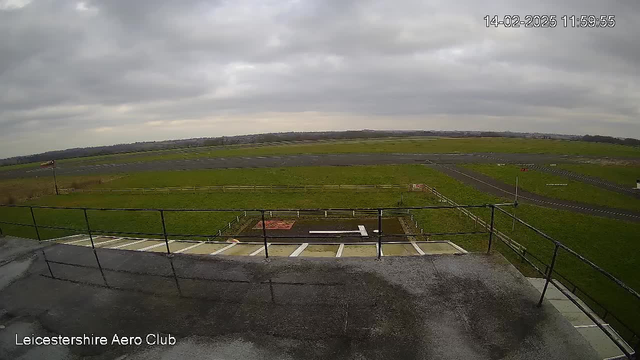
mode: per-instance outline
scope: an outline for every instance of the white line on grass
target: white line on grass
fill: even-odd
[[[196,244],[179,250],[174,253],[182,253],[187,251],[204,244],[206,242],[200,242]]]
[[[297,257],[307,248],[309,244],[308,243],[304,243],[298,247],[290,256],[291,257]]]
[[[344,249],[344,243],[341,243],[336,254],[336,257],[341,257]]]
[[[233,243],[220,249],[211,253],[210,255],[218,255],[218,254],[223,252],[238,244],[239,243]]]

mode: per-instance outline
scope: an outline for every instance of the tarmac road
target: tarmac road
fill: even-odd
[[[379,154],[333,154],[273,156],[204,158],[176,160],[88,165],[72,164],[58,164],[57,169],[57,175],[79,175],[121,173],[145,171],[210,169],[247,168],[314,166],[384,165],[403,164],[418,164],[428,162],[447,164],[468,163],[501,163],[524,164],[574,163],[581,160],[594,158],[563,155],[541,154],[519,154],[475,153],[463,154],[459,153],[437,154],[407,154],[401,153]],[[43,168],[23,169],[0,171],[0,178],[8,179],[12,178],[46,176],[51,173],[51,169]]]
[[[532,204],[549,208],[565,210],[596,216],[600,216],[629,221],[640,222],[640,212],[636,212],[624,209],[612,208],[547,197],[520,189],[518,191],[518,202]],[[440,171],[483,192],[511,200],[515,199],[515,191],[512,185],[509,185],[488,176],[473,171],[469,169],[452,165],[433,164],[426,166],[431,166]]]

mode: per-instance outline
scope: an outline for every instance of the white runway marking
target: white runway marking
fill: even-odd
[[[253,252],[250,254],[248,255],[251,256],[255,256],[263,251],[264,251],[265,247],[263,246],[261,247],[257,250]],[[272,244],[268,243],[267,246],[267,248]]]
[[[139,251],[144,251],[159,247],[168,244],[166,243],[170,244],[176,241],[174,240],[169,240],[167,243],[163,242],[143,248],[136,250]]]
[[[136,244],[141,243],[146,241],[148,240],[144,239],[142,240],[132,241],[132,242],[120,245],[113,247],[108,248],[110,249],[117,249],[122,248],[127,246]]]
[[[201,242],[196,244],[179,250],[174,253],[180,253],[185,252],[199,246],[204,244],[204,242]]]
[[[364,225],[358,225],[359,230],[323,230],[309,231],[309,234],[349,234],[354,233],[352,234],[357,234],[359,233],[362,237],[366,237],[369,235],[368,234]]]
[[[78,243],[84,241],[89,241],[90,239],[90,238],[88,235],[87,237],[82,239],[69,242],[65,242],[64,244],[73,244]]]
[[[297,257],[307,248],[309,244],[308,243],[304,243],[298,247],[290,256],[291,257]]]
[[[210,255],[217,255],[223,252],[238,244],[239,243],[233,243],[231,244],[211,253]]]
[[[419,247],[415,241],[412,241],[411,243],[417,252],[421,255],[425,255],[424,251]]]
[[[341,243],[336,254],[336,257],[341,257],[344,249],[344,243]]]
[[[123,239],[121,238],[117,238],[110,240],[97,243],[94,240],[94,245],[99,245],[111,243],[121,240]]]

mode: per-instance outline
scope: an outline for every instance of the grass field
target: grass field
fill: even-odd
[[[437,171],[422,165],[400,165],[396,166],[321,167],[273,169],[212,170],[174,172],[137,173],[96,186],[114,188],[121,187],[232,184],[320,184],[324,183],[365,184],[383,183],[388,184],[424,183],[437,188],[442,193],[460,203],[474,204],[500,202],[504,200],[483,194]],[[267,193],[255,192],[215,192],[192,194],[149,194],[143,195],[99,194],[75,194],[56,196],[46,196],[26,203],[62,206],[135,208],[299,208],[397,206],[402,195],[405,206],[438,204],[431,194],[390,190],[375,192],[361,192],[345,191]],[[590,216],[529,205],[521,205],[517,210],[518,216],[584,255],[636,289],[640,289],[640,280],[637,276],[640,224]],[[638,304],[595,272],[562,253],[558,262],[558,270],[581,287],[586,289],[612,312],[625,318],[640,331],[640,314],[636,311]],[[117,230],[125,232],[162,232],[159,212],[104,212],[90,211],[89,216],[93,230]],[[182,234],[194,233],[213,234],[239,214],[234,212],[219,213],[165,213],[169,233]],[[420,225],[427,232],[469,231],[477,229],[475,223],[455,210],[421,210],[414,213]],[[512,231],[510,218],[497,215],[496,226],[526,247],[532,253],[549,262],[553,249],[551,243],[519,225]],[[85,232],[83,211],[36,209],[35,214],[39,224],[72,227]],[[453,241],[470,251],[486,251],[487,235],[468,235],[463,237],[433,237]],[[7,221],[31,223],[31,216],[28,209],[0,208],[0,216]],[[14,226],[2,226],[5,233],[35,238],[33,229]],[[532,274],[530,269],[498,243],[496,247],[526,274]],[[60,230],[42,230],[43,237],[54,237],[70,234]],[[489,220],[489,209],[481,209],[474,211]]]
[[[640,201],[632,197],[603,189],[561,176],[533,170],[524,172],[520,171],[521,166],[511,165],[499,166],[495,164],[468,164],[463,166],[496,179],[515,187],[515,180],[516,176],[520,179],[518,184],[520,188],[534,193],[559,199],[568,200],[623,209],[640,211]],[[560,184],[567,184],[567,186],[549,186],[546,184]]]
[[[573,141],[534,139],[491,138],[427,138],[397,139],[388,139],[356,140],[342,141],[329,141],[313,143],[282,145],[266,145],[218,147],[206,147],[191,149],[154,151],[135,153],[119,154],[60,160],[61,164],[81,162],[85,164],[124,163],[128,162],[202,158],[211,157],[253,156],[276,155],[341,153],[463,153],[476,152],[517,153],[537,153],[629,157],[640,158],[640,148],[636,147],[608,144]],[[34,167],[38,165],[21,164],[12,166],[0,167],[0,171],[28,167]]]
[[[640,179],[640,166],[624,165],[610,165],[588,164],[557,164],[559,168],[586,175],[610,181],[629,188],[633,188],[636,187],[636,180]]]
[[[53,178],[48,175],[43,177],[35,178],[13,179],[0,181],[0,204],[7,204],[16,203],[40,197],[42,196],[55,194],[55,188]],[[58,176],[58,188],[80,189],[93,186],[107,182],[118,177],[113,175],[98,175],[94,176]]]

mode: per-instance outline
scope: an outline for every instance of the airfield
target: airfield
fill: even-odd
[[[6,261],[29,258],[22,289],[15,282],[0,293],[0,301],[23,301],[37,285],[55,292],[81,288],[86,300],[97,288],[114,298],[135,296],[138,301],[196,305],[191,302],[199,290],[215,298],[231,296],[232,314],[206,312],[211,319],[198,319],[194,332],[185,330],[181,337],[208,350],[229,351],[229,342],[258,358],[299,357],[309,345],[322,357],[335,353],[337,358],[376,357],[362,349],[379,348],[381,356],[438,357],[515,358],[603,358],[622,354],[600,328],[625,340],[630,352],[640,343],[640,317],[634,290],[640,288],[636,274],[640,215],[640,192],[634,189],[640,154],[632,148],[573,142],[486,139],[440,141],[396,140],[279,145],[250,148],[174,150],[155,153],[128,154],[61,161],[56,168],[61,195],[51,195],[51,170],[22,165],[0,169],[0,186],[11,203],[0,208],[1,234],[41,241],[24,243],[24,254]],[[477,308],[465,296],[481,298],[519,297],[520,309],[540,295],[539,282],[554,260],[554,241],[563,243],[629,286],[630,292],[565,250],[560,253],[555,264],[551,296],[527,323],[537,330],[521,334],[517,341],[506,333],[521,331],[523,318],[488,312],[487,316],[470,321],[466,312],[488,311],[483,307]],[[264,287],[271,274],[283,272],[293,281],[333,274],[340,284],[358,290],[337,298],[329,292],[309,293],[313,304],[331,304],[326,313],[306,302],[316,313],[296,309],[290,316],[264,305],[282,299],[301,300],[288,290],[281,296]],[[387,279],[389,287],[410,294],[409,315],[397,314],[395,301],[375,297],[367,309],[394,314],[382,318],[356,311],[356,293],[369,294],[357,276]],[[393,317],[417,316],[420,335],[410,336],[395,327]],[[494,317],[516,326],[493,323],[498,343],[482,338],[468,339]],[[342,335],[323,335],[301,325],[305,315],[316,328],[329,318],[327,332],[336,333],[339,322],[343,325]],[[265,324],[268,310],[280,315],[283,330],[268,331]],[[565,357],[546,352],[559,344],[540,332],[554,333],[570,347],[561,349]],[[280,345],[260,345],[245,323]],[[427,304],[459,319],[437,322]],[[435,334],[427,322],[444,329],[451,323],[451,341]],[[42,306],[28,301],[13,311],[27,314]],[[519,285],[491,284],[489,278],[517,279]],[[443,350],[459,338],[465,344],[458,353]],[[520,351],[518,344],[525,339],[543,345]],[[69,297],[51,299],[63,314]],[[227,338],[229,331],[242,333],[247,343]],[[581,309],[573,309],[575,300],[594,315],[595,322]],[[143,313],[157,322],[157,306]],[[456,304],[452,309],[441,309],[443,298]],[[200,338],[209,331],[218,332],[216,340]],[[581,352],[585,339],[596,353]],[[152,328],[150,319],[131,329]],[[212,274],[220,274],[215,283],[202,282]],[[492,209],[493,204],[511,204],[517,199],[518,205]],[[32,326],[44,328],[49,325],[30,318]],[[171,314],[169,320],[178,325],[182,315]],[[86,313],[98,311],[97,304],[87,304]],[[247,285],[219,288],[238,280]],[[282,338],[291,331],[306,335]],[[125,319],[137,316],[122,309]],[[351,331],[350,324],[367,323]],[[457,205],[479,205],[465,210]],[[447,285],[452,292],[437,293]],[[347,314],[334,320],[334,312]],[[225,315],[225,325],[215,320]],[[378,237],[380,224],[385,238]],[[507,296],[501,288],[514,290]],[[45,252],[31,251],[40,246]]]

